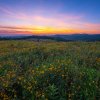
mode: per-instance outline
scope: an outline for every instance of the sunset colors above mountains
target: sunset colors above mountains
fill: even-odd
[[[100,32],[100,0],[0,0],[0,35],[11,34],[24,34],[28,35],[33,34],[39,35],[61,34],[67,34],[82,33],[95,34],[99,34]]]

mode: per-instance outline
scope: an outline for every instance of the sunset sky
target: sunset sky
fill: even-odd
[[[28,35],[33,34],[42,35],[47,34],[45,35],[52,34],[69,34],[80,33],[99,34],[100,32],[100,0],[0,0],[0,35],[7,35],[11,34],[13,35],[20,34],[24,34]]]

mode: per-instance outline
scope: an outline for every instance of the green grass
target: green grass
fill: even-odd
[[[15,40],[17,41],[0,41],[0,100],[99,100],[100,98],[100,42],[54,42],[50,41],[44,42],[22,41],[19,41]]]

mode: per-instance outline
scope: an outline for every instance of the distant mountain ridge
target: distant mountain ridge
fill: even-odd
[[[0,35],[0,40],[35,40],[33,39],[42,40],[40,39],[44,40],[42,39],[48,39],[58,41],[100,41],[100,34],[69,34],[65,35],[61,34],[57,34],[55,35],[44,35],[40,36],[36,35],[26,36],[21,35],[23,36],[18,35],[20,36],[3,36],[5,37],[1,36]]]
[[[100,41],[100,34],[73,34],[69,35],[55,35],[53,36],[59,38],[59,37],[64,39],[67,40],[71,40],[78,41],[76,40],[85,41],[96,41],[94,40]]]

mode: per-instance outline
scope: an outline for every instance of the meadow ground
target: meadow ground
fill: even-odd
[[[0,100],[100,100],[100,42],[54,42],[50,41],[44,42],[24,41],[11,40],[13,41],[0,41]]]

